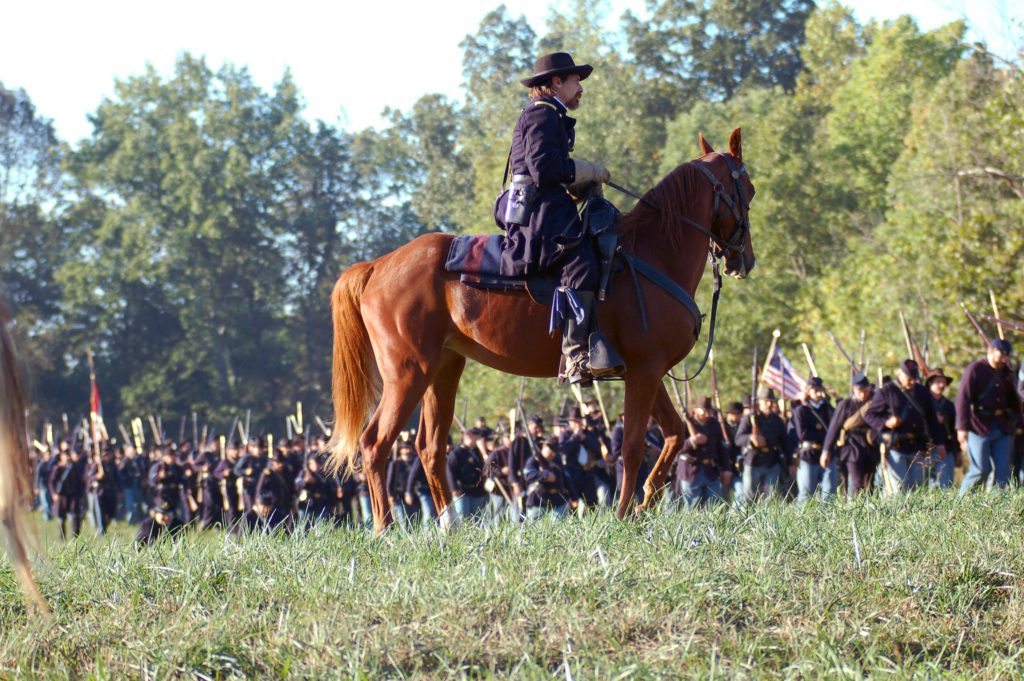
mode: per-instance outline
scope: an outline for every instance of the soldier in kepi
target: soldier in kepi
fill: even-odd
[[[830,500],[835,494],[838,483],[838,471],[823,445],[834,410],[828,400],[823,380],[817,376],[812,376],[806,386],[806,400],[795,408],[794,413],[795,428],[798,441],[798,468],[797,472],[798,494],[797,503],[801,505],[813,497],[820,486],[823,500]]]
[[[758,392],[756,410],[744,416],[740,422],[736,432],[735,442],[741,449],[744,458],[743,481],[744,501],[752,501],[764,492],[773,497],[777,492],[783,466],[787,464],[785,449],[786,425],[773,409],[776,398],[774,391],[764,386]]]
[[[600,185],[611,178],[604,166],[569,157],[574,148],[576,120],[566,114],[578,108],[583,91],[581,84],[594,70],[590,65],[576,65],[568,53],[553,53],[538,58],[534,74],[520,82],[529,89],[530,103],[520,115],[514,127],[504,182],[511,173],[511,186],[500,195],[495,206],[495,220],[505,232],[500,272],[506,276],[521,277],[544,273],[559,276],[552,316],[552,333],[562,321],[564,369],[559,377],[573,384],[586,383],[592,379],[621,374],[625,369],[623,361],[594,326],[596,293],[599,286],[599,259],[573,199],[596,193],[588,202],[588,223],[591,234],[610,227],[615,218],[615,209],[599,196]]]
[[[885,484],[890,493],[917,487],[926,482],[926,470],[931,461],[931,456],[944,459],[946,438],[937,416],[933,400],[927,388],[922,387],[919,366],[914,360],[906,359],[897,368],[897,380],[884,385],[874,393],[870,405],[864,414],[864,420],[877,432],[881,433],[882,440],[887,446],[884,465]]]
[[[1016,420],[1020,410],[1019,397],[1015,389],[1013,376],[1008,367],[1012,346],[1007,340],[992,339],[985,357],[970,364],[964,372],[957,398],[957,435],[962,448],[967,450],[969,455],[969,468],[960,488],[960,495],[965,494],[976,485],[985,483],[990,472],[994,471],[994,484],[1000,488],[1007,487],[1010,474],[1010,449]]]
[[[874,391],[874,387],[864,374],[857,374],[852,381],[850,397],[841,401],[835,410],[823,443],[823,458],[827,464],[831,462],[833,448],[838,449],[838,459],[845,469],[848,483],[847,495],[850,499],[867,490],[880,460],[880,453],[877,436],[864,419],[864,414],[869,407]]]

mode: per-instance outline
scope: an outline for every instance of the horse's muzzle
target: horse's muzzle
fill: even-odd
[[[748,257],[746,253],[742,252],[733,257],[726,260],[725,274],[738,279],[743,279],[747,277],[754,267],[756,263],[756,258],[752,255]]]

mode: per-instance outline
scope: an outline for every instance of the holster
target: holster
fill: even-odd
[[[505,206],[504,220],[505,224],[528,225],[537,193],[537,187],[529,175],[513,175]]]
[[[585,222],[588,234],[595,240],[600,261],[600,282],[597,295],[598,300],[605,300],[611,273],[614,256],[618,245],[618,235],[614,228],[620,213],[612,204],[601,196],[594,196],[587,202]]]

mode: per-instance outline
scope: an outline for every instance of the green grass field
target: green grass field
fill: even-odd
[[[952,494],[795,507],[771,504],[740,512],[664,512],[623,524],[606,512],[575,520],[493,528],[463,527],[446,536],[436,531],[395,532],[377,541],[364,532],[327,529],[291,536],[255,536],[239,540],[216,534],[194,534],[136,552],[125,527],[106,540],[91,536],[62,545],[46,527],[42,541],[47,555],[35,566],[41,588],[56,612],[49,623],[27,615],[9,568],[0,569],[0,675],[4,677],[273,677],[512,677],[568,679],[646,677],[753,678],[902,677],[1024,678],[1021,587],[1024,576],[1024,495],[1015,493],[956,500]]]

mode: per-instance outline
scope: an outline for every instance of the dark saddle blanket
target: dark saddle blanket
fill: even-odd
[[[556,280],[544,275],[527,278],[508,277],[500,275],[500,265],[503,242],[503,234],[486,234],[481,235],[456,236],[453,240],[445,264],[445,271],[461,274],[460,282],[474,288],[512,292],[528,292],[535,301],[541,304],[550,304]]]
[[[500,276],[500,262],[504,236],[500,234],[487,234],[483,235],[457,236],[453,239],[445,265],[446,271],[467,274]]]

